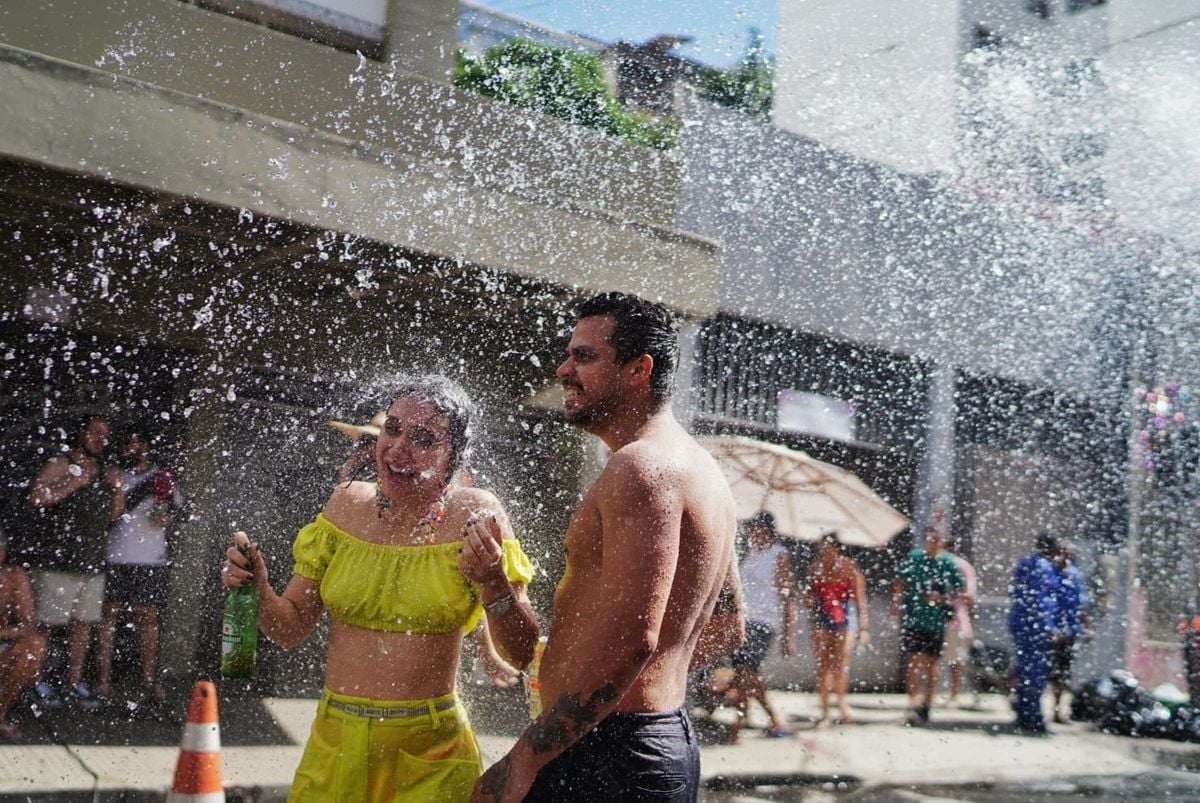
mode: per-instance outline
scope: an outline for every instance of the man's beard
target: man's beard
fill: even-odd
[[[573,410],[564,410],[564,417],[567,422],[586,431],[591,431],[603,425],[610,417],[615,405],[610,395],[584,407],[578,407]]]

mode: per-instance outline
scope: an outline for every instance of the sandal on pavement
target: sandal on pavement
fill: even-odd
[[[764,734],[765,738],[773,739],[786,738],[792,736],[792,732],[786,729],[780,728],[771,728],[766,730]]]

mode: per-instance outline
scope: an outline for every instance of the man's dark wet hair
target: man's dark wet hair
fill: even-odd
[[[391,404],[401,398],[411,398],[431,406],[438,414],[446,419],[450,441],[450,456],[446,480],[450,481],[461,469],[466,459],[474,432],[473,422],[478,410],[464,389],[457,383],[442,375],[431,374],[404,378],[389,387],[384,409],[390,408]]]
[[[1035,539],[1035,551],[1039,554],[1045,556],[1050,556],[1058,549],[1058,542],[1056,538],[1049,533],[1043,532],[1037,535]]]
[[[678,322],[674,315],[664,306],[633,295],[616,292],[609,292],[593,296],[579,304],[575,310],[576,320],[597,316],[613,317],[614,325],[608,341],[616,350],[616,363],[623,364],[644,354],[650,356],[653,361],[650,386],[653,399],[660,404],[670,398],[674,390],[675,374],[679,359]]]

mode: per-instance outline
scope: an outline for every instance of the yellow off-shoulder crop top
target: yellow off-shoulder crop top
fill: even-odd
[[[319,513],[313,521],[300,530],[293,545],[294,572],[318,583],[323,604],[335,620],[354,626],[381,631],[432,634],[473,629],[482,614],[479,591],[461,572],[457,564],[457,554],[462,545],[461,541],[424,545],[389,545],[364,541],[338,528]],[[503,540],[503,570],[510,581],[527,584],[533,578],[532,564],[515,539]]]

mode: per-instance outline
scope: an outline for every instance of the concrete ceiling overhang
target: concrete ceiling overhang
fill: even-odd
[[[359,141],[12,47],[0,48],[0,156],[219,206],[357,236],[443,258],[449,258],[583,291],[618,289],[657,298],[689,316],[704,317],[716,310],[718,247],[712,242],[662,225],[580,205],[578,201],[507,191],[472,178],[468,157],[455,149],[388,160]],[[480,99],[492,115],[497,104]]]

